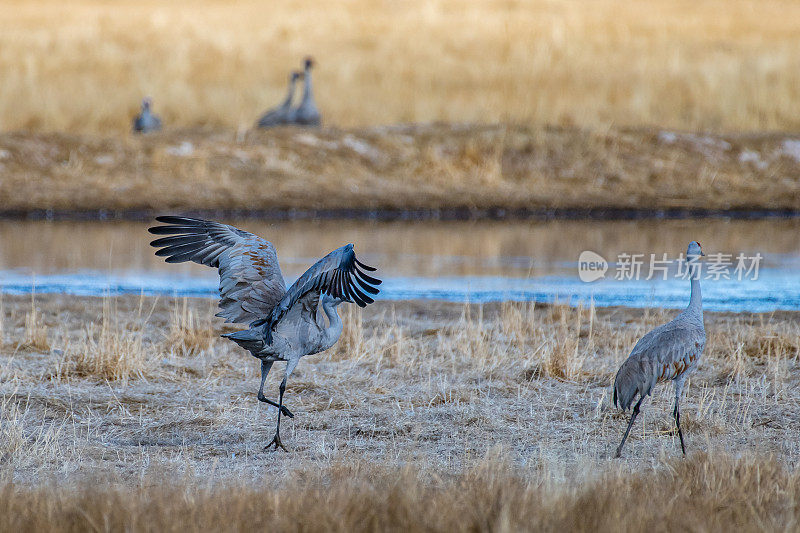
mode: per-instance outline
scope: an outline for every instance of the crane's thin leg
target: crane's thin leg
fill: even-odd
[[[636,404],[634,408],[628,425],[625,433],[620,444],[617,449],[615,457],[617,458],[621,457],[621,452],[624,445],[634,422],[639,413],[641,404],[645,396],[640,396],[639,400]]]
[[[679,402],[683,386],[683,382],[675,382],[675,405],[673,414],[675,419],[676,424],[680,441],[682,452],[685,457],[686,454],[684,441],[680,424],[680,417]]]
[[[279,433],[280,427],[280,421],[282,409],[282,403],[286,385],[286,378],[284,378],[281,383],[279,391],[279,408],[276,433],[272,440],[265,448],[267,451],[274,443],[275,447],[276,451],[279,447],[285,451],[289,452],[288,451],[281,441]]]
[[[279,407],[282,413],[290,418],[294,418],[294,415],[284,406],[280,407],[278,403],[266,398],[263,393],[264,384],[268,374],[273,364],[273,361],[266,361],[262,360],[261,365],[261,382],[257,397],[260,401],[276,407]]]
[[[283,398],[285,391],[288,378],[291,374],[299,361],[299,357],[288,360],[285,375],[280,385],[279,392],[279,409],[277,423],[276,433],[272,440],[265,448],[265,450],[269,449],[274,443],[276,451],[279,447],[288,452],[287,448],[282,444],[279,433],[281,416],[283,409]]]

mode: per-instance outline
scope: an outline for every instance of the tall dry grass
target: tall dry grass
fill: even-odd
[[[0,529],[19,531],[250,531],[357,532],[388,531],[425,532],[475,531],[677,531],[780,531],[795,528],[800,517],[797,504],[800,493],[800,475],[769,457],[735,458],[727,454],[699,453],[686,460],[672,460],[662,470],[640,472],[612,471],[584,481],[550,488],[521,474],[518,466],[491,456],[456,476],[439,477],[413,466],[399,468],[360,462],[334,465],[330,468],[303,468],[278,488],[261,488],[230,481],[224,486],[209,487],[200,476],[167,483],[153,475],[133,488],[95,483],[79,485],[77,489],[47,487],[20,489],[9,483],[0,489]]]
[[[49,463],[57,462],[64,456],[64,451],[61,446],[60,439],[64,430],[64,424],[52,421],[48,421],[43,424],[32,424],[29,419],[35,415],[20,405],[13,395],[0,397],[0,466],[7,468],[41,468]]]
[[[35,294],[32,293],[30,300],[30,310],[25,313],[24,328],[24,337],[17,342],[17,348],[21,348],[42,351],[46,351],[50,349],[50,344],[48,334],[48,328],[43,319],[41,311],[36,307]]]
[[[144,308],[144,299],[140,299],[136,312],[131,314],[119,311],[116,298],[105,297],[102,306],[102,315],[98,323],[93,321],[85,324],[77,338],[62,331],[64,339],[64,358],[50,375],[54,378],[83,377],[126,383],[132,379],[158,378],[170,373],[165,367],[174,372],[197,372],[192,367],[192,363],[174,365],[185,358],[196,356],[211,347],[217,337],[211,325],[213,305],[204,312],[190,307],[187,299],[174,301],[167,330],[155,337],[148,334],[150,314],[154,311]]]
[[[190,307],[188,299],[184,298],[181,302],[175,301],[168,334],[165,340],[166,346],[180,355],[185,356],[196,355],[211,346],[215,337],[211,323],[214,313],[214,306],[210,304],[208,312],[202,313]]]
[[[80,0],[73,2],[7,0],[0,5],[0,122],[1,128],[95,132],[127,130],[141,96],[151,95],[169,127],[202,125],[251,126],[259,113],[282,98],[288,73],[309,53],[317,58],[316,80],[318,100],[327,124],[346,126],[418,121],[549,123],[603,126],[610,124],[654,124],[676,128],[742,130],[796,128],[800,123],[800,58],[798,54],[800,5],[790,0],[735,0],[627,2],[623,0],[575,1],[516,0],[504,2],[453,0],[378,2],[362,0],[259,2],[182,2]]]
[[[110,298],[103,298],[102,316],[99,323],[91,322],[85,325],[82,336],[66,343],[64,353],[68,364],[60,369],[60,377],[71,375],[121,381],[126,384],[129,379],[148,377],[157,365],[157,358],[161,354],[145,342],[143,329],[147,321],[141,313],[141,306],[138,313],[135,317],[121,316],[114,308],[114,301]]]

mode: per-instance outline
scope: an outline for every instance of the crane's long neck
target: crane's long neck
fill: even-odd
[[[312,86],[311,71],[311,67],[306,67],[304,71],[304,92],[301,105],[308,102],[313,102]]]
[[[328,319],[329,323],[328,327],[323,330],[323,335],[321,351],[326,350],[334,345],[338,340],[343,330],[343,323],[337,312],[334,302],[327,299],[323,301],[323,309]]]
[[[687,308],[687,312],[695,312],[702,315],[702,296],[700,282],[700,269],[698,265],[689,264],[689,270],[691,282],[691,295],[689,304]]]
[[[296,80],[295,78],[292,78],[289,83],[287,95],[281,107],[287,107],[291,106],[291,103],[293,99],[295,90]]]

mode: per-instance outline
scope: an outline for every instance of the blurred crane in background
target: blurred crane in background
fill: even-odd
[[[147,133],[161,130],[161,119],[152,112],[152,99],[149,97],[145,97],[142,101],[140,114],[136,116],[133,122],[133,131],[136,133]]]
[[[292,105],[297,80],[304,76],[300,71],[293,71],[290,75],[287,95],[285,99],[280,105],[269,110],[260,117],[257,123],[257,128],[268,128],[280,125],[289,124],[293,122],[294,111]]]
[[[313,58],[307,57],[304,62],[304,93],[300,105],[294,110],[293,123],[305,126],[320,126],[321,122],[321,118],[314,99],[312,85],[311,70],[314,65]]]

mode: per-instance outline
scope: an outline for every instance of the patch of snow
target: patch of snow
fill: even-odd
[[[659,141],[664,143],[671,144],[675,143],[677,140],[677,134],[671,132],[665,131],[659,132],[658,139]]]
[[[726,151],[731,149],[731,144],[723,140],[708,136],[701,136],[689,133],[678,133],[666,131],[661,131],[658,136],[658,141],[668,144],[673,144],[679,140],[683,140],[691,143],[700,151],[706,153],[708,148],[713,148]]]
[[[171,155],[180,156],[184,157],[192,155],[194,151],[193,143],[187,141],[183,141],[180,145],[176,146],[171,146],[166,148],[166,152]]]
[[[751,150],[744,150],[739,154],[738,159],[740,163],[751,163],[757,168],[761,170],[765,169],[768,165],[767,161],[762,160],[759,153]]]
[[[374,159],[380,156],[380,154],[377,150],[367,143],[350,135],[346,135],[342,142],[344,146],[349,148],[360,155]]]
[[[793,159],[800,164],[800,140],[790,139],[785,139],[782,144],[782,153],[787,156]]]
[[[245,163],[249,162],[251,158],[249,154],[243,150],[239,149],[235,149],[233,153],[234,157],[236,157],[241,163]]]
[[[338,144],[334,142],[325,141],[311,134],[299,134],[294,136],[294,140],[300,143],[308,146],[317,147],[321,147],[333,150],[338,148]]]
[[[114,157],[108,154],[104,155],[98,156],[95,158],[95,162],[100,165],[108,165],[112,164],[114,161]]]
[[[710,137],[706,136],[702,137],[693,135],[688,136],[697,143],[701,144],[705,146],[712,147],[720,149],[724,151],[731,149],[731,144],[721,139],[717,139]]]

